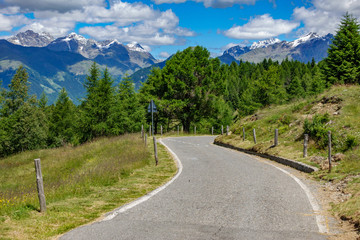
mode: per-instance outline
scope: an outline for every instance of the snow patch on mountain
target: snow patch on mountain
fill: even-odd
[[[315,33],[311,32],[307,34],[302,36],[299,38],[289,43],[290,46],[293,47],[293,48],[298,46],[299,45],[309,41],[316,38],[320,38],[320,36]]]
[[[281,42],[282,41],[276,38],[271,38],[269,39],[263,40],[256,42],[253,43],[250,47],[251,50],[259,48],[264,48],[277,43]]]
[[[136,42],[132,42],[132,43],[127,44],[128,49],[132,51],[143,52],[147,52],[141,45]]]

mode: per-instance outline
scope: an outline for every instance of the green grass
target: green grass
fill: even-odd
[[[150,138],[146,149],[138,134],[111,138],[103,138],[74,148],[68,147],[27,152],[19,154],[0,160],[0,239],[50,239],[73,228],[93,221],[99,218],[105,213],[131,201],[153,190],[168,181],[177,171],[175,163],[162,145],[158,144],[159,165],[155,166],[153,151],[153,144]],[[47,213],[39,213],[39,205],[36,190],[36,181],[34,163],[34,158],[41,158],[42,169],[47,206]]]
[[[232,135],[228,136],[219,136],[216,140],[236,146],[260,152],[284,157],[302,162],[323,169],[311,175],[316,179],[335,182],[342,181],[348,182],[345,191],[352,194],[352,197],[347,201],[340,203],[333,203],[333,212],[343,218],[349,219],[356,224],[360,224],[360,149],[359,145],[360,139],[360,86],[335,86],[318,96],[301,100],[297,100],[291,103],[282,105],[274,105],[258,111],[254,115],[245,117],[234,123],[231,127]],[[303,145],[304,123],[306,119],[311,122],[314,118],[316,114],[320,115],[329,114],[330,121],[323,125],[324,128],[332,131],[333,155],[337,153],[345,154],[345,159],[335,164],[332,169],[332,173],[328,173],[327,163],[319,164],[311,161],[312,158],[316,156],[327,158],[327,150],[323,143],[318,139],[311,135],[308,150],[308,157],[302,157]],[[279,128],[279,146],[272,148],[274,135],[274,129]],[[253,141],[252,132],[253,127],[256,129],[257,144],[255,145]],[[242,140],[242,128],[244,127],[246,131],[246,141]]]

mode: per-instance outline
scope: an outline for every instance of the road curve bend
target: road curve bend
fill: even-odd
[[[140,203],[119,211],[106,221],[98,222],[75,229],[63,235],[60,239],[140,239],[145,240],[196,239],[326,239],[326,235],[319,233],[322,229],[317,224],[317,215],[314,211],[307,195],[304,190],[294,178],[277,168],[256,160],[252,157],[238,152],[213,145],[214,137],[206,137],[180,137],[163,139],[164,144],[176,154],[183,166],[182,172],[173,182]]]

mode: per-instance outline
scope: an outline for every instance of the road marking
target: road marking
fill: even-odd
[[[313,195],[310,190],[302,181],[292,174],[285,170],[274,165],[266,160],[261,158],[261,160],[256,158],[254,158],[264,163],[272,166],[278,169],[286,174],[295,180],[300,186],[304,191],[311,205],[316,217],[316,220],[318,227],[320,233],[329,233],[328,223],[327,225],[328,220],[319,212],[321,212],[321,208],[318,203],[316,199]],[[239,153],[239,151],[233,149],[229,149],[227,148],[225,149]],[[223,147],[213,144],[213,146],[223,148]],[[255,157],[244,153],[241,153],[247,155],[252,158]]]
[[[164,145],[173,156],[176,162],[178,167],[178,171],[176,175],[168,182],[162,186],[156,189],[144,196],[130,203],[123,206],[116,210],[115,210],[104,218],[101,222],[110,220],[117,216],[117,215],[126,211],[148,200],[166,188],[171,184],[179,177],[182,172],[183,167],[181,162],[180,160],[174,152],[160,139],[159,142]]]
[[[315,213],[316,220],[318,227],[320,233],[327,233],[329,232],[327,226],[327,221],[324,216],[320,214],[321,208],[316,199],[309,189],[302,181],[292,174],[287,171],[268,162],[263,162],[274,167],[278,169],[292,178],[297,182],[304,191],[311,205],[313,210]]]

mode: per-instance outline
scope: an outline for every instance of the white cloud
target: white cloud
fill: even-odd
[[[13,15],[7,16],[9,15],[0,14],[0,31],[11,31],[14,27],[28,23],[29,21],[27,18],[22,15]]]
[[[149,35],[144,32],[137,32],[135,28],[128,27],[120,28],[115,26],[107,25],[109,26],[102,27],[96,26],[98,27],[84,27],[79,30],[81,34],[86,34],[92,37],[100,40],[111,39],[117,39],[122,42],[137,42],[141,44],[154,45],[172,45],[176,43],[176,38],[170,35],[162,34],[158,32],[150,34]]]
[[[273,37],[277,36],[281,34],[285,34],[289,33],[293,30],[299,26],[299,23],[281,19],[273,19],[269,14],[265,14],[260,16],[256,16],[255,18],[251,18],[249,22],[241,26],[235,26],[223,32],[224,35],[230,38],[239,39],[264,39]]]
[[[243,5],[241,4],[251,5],[255,4],[256,0],[191,0],[193,1],[201,3],[203,3],[205,7],[220,8],[232,7],[233,5],[238,4]],[[183,3],[187,1],[188,0],[155,0],[153,1],[157,4],[170,3]]]
[[[335,33],[338,26],[343,15],[347,12],[352,14],[359,19],[360,15],[360,1],[352,0],[313,0],[312,3],[314,5],[308,8],[302,7],[294,9],[293,14],[294,19],[303,22],[304,26],[301,32],[316,32],[321,35],[329,33]]]
[[[103,0],[38,0],[34,1],[28,0],[3,0],[3,4],[2,2],[1,5],[10,6],[15,6],[19,7],[24,11],[34,11],[51,10],[61,12],[66,12],[75,9],[81,9],[85,6],[94,5],[101,6],[105,6],[105,1]]]
[[[163,59],[166,59],[171,56],[168,52],[160,52],[159,57]]]
[[[37,10],[33,12],[35,19],[28,19],[28,23],[19,30],[24,31],[30,29],[37,32],[48,32],[56,37],[63,36],[73,31],[77,23],[84,23],[90,25],[79,29],[79,34],[86,34],[97,40],[118,39],[119,41],[126,42],[136,41],[145,46],[154,45],[169,45],[178,44],[184,41],[184,37],[195,36],[195,33],[189,29],[185,28],[179,26],[179,19],[171,9],[164,11],[156,10],[151,6],[139,2],[135,3],[131,3],[119,1],[111,1],[109,9],[101,5],[102,1],[90,1],[94,5],[85,5],[78,9],[74,8],[65,12],[61,12],[57,9]],[[10,31],[15,27],[20,27],[19,21],[0,21],[5,23],[0,26],[4,31]],[[19,7],[7,7],[14,12],[19,11]],[[23,14],[10,16],[14,19],[21,16],[26,19]],[[11,19],[10,17],[4,14],[3,18]],[[51,2],[51,0],[40,0],[43,2]],[[13,4],[17,0],[11,0]],[[26,8],[23,3],[22,8]]]

